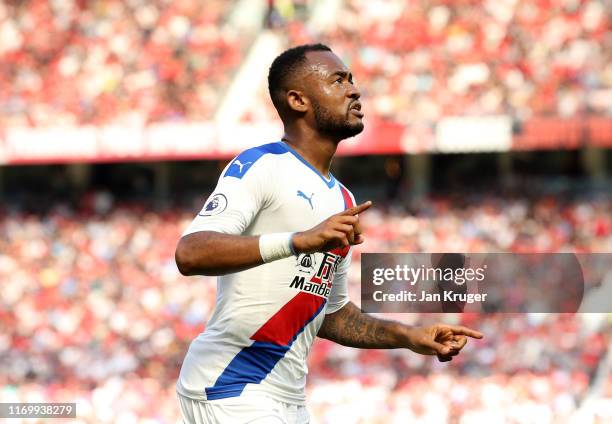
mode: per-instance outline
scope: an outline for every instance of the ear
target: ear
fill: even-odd
[[[287,93],[287,99],[289,107],[291,110],[299,112],[306,112],[308,109],[310,104],[309,99],[305,96],[303,92],[296,90],[289,90]]]

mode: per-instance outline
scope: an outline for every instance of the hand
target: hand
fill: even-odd
[[[365,239],[361,232],[358,214],[366,210],[373,204],[370,200],[361,204],[334,215],[307,231],[295,233],[292,240],[294,249],[297,253],[304,253],[325,252],[334,249],[363,243]]]
[[[431,326],[412,328],[409,337],[410,349],[417,353],[428,355],[437,355],[440,362],[444,362],[451,361],[453,356],[458,355],[461,350],[467,343],[467,336],[478,339],[483,338],[483,334],[479,332],[463,326],[456,326],[444,324],[436,324]]]

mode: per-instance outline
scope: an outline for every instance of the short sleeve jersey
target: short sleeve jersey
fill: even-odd
[[[275,261],[218,278],[216,305],[205,330],[191,344],[181,369],[176,391],[185,396],[201,400],[234,397],[249,393],[262,393],[287,403],[303,404],[305,400],[306,361],[310,349],[326,314],[333,313],[348,303],[347,272],[350,261],[349,247],[322,253],[302,254]],[[303,231],[356,204],[353,195],[331,175],[328,180],[285,143],[277,142],[246,150],[231,161],[224,170],[213,193],[183,235],[205,230],[237,235],[259,235],[272,233]]]

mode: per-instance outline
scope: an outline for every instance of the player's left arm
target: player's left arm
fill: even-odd
[[[326,316],[319,331],[318,336],[346,346],[358,348],[375,348],[382,349],[407,348],[417,353],[428,355],[437,355],[440,361],[449,361],[460,352],[467,342],[467,337],[479,339],[483,337],[481,333],[466,327],[443,324],[438,324],[422,327],[412,327],[398,322],[380,319],[364,313],[353,303],[349,302],[340,309]]]

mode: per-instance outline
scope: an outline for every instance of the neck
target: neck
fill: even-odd
[[[292,147],[302,157],[325,177],[329,179],[329,172],[332,160],[337,148],[338,141],[330,138],[324,137],[319,134],[292,130],[286,127],[282,140]]]

